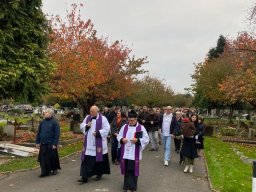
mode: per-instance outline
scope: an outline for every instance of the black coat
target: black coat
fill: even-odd
[[[138,118],[138,122],[146,128],[147,128],[147,122],[146,122],[148,118],[149,114],[147,112],[143,112],[139,114],[137,120]],[[145,122],[144,123],[142,122],[144,119]]]
[[[113,137],[115,133],[119,133],[120,130],[122,126],[126,124],[127,122],[128,121],[124,118],[122,118],[119,124],[120,125],[117,125],[116,116],[112,121],[111,125],[110,123],[111,129],[111,133]]]
[[[159,116],[155,114],[149,114],[146,120],[146,130],[149,131],[158,131],[160,120]],[[153,124],[151,123],[152,121],[153,123]]]
[[[175,135],[176,136],[182,135],[181,134],[181,126],[182,120],[181,118],[177,120],[176,116],[173,116],[171,124],[171,131],[170,129],[171,134]]]

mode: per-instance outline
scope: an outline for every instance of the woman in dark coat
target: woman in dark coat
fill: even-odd
[[[193,172],[193,168],[194,160],[197,156],[197,151],[195,146],[194,135],[196,130],[193,122],[192,122],[187,118],[183,118],[181,127],[181,131],[183,136],[183,142],[182,146],[181,153],[185,158],[185,167],[184,171],[185,173],[189,171],[191,173]],[[191,116],[192,120],[193,121],[193,119],[196,117]]]
[[[116,163],[114,164],[119,165],[120,163],[120,153],[121,155],[120,147],[118,147],[118,145],[117,136],[122,126],[126,124],[127,122],[127,118],[125,114],[119,110],[118,112],[117,110],[117,116],[112,120],[111,127],[111,145],[112,143],[111,149],[112,163]]]
[[[41,169],[41,173],[40,177],[48,176],[51,172],[53,175],[57,174],[57,169],[61,169],[60,166],[58,153],[57,146],[59,142],[60,132],[60,128],[59,124],[55,118],[53,117],[54,113],[53,109],[49,108],[48,108],[44,110],[44,115],[45,119],[40,123],[36,137],[36,147],[39,148],[38,163],[39,161]]]
[[[198,117],[198,122],[196,128],[196,133],[195,137],[196,141],[195,143],[197,150],[197,152],[199,157],[202,156],[202,151],[204,148],[204,141],[205,127],[203,123],[203,119],[202,117]]]

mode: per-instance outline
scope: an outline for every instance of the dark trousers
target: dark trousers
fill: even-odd
[[[178,139],[174,138],[175,148],[176,151],[180,150],[181,143],[181,139]]]
[[[135,176],[135,161],[133,160],[125,160],[125,173],[123,187],[124,190],[131,190],[136,191],[137,189],[138,176]]]
[[[117,161],[115,160],[120,161],[120,149],[118,149],[118,142],[115,136],[113,136],[111,140],[111,156],[112,162],[113,162]]]

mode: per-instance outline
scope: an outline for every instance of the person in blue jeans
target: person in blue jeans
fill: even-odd
[[[166,112],[162,115],[160,117],[160,123],[161,127],[159,131],[161,132],[162,138],[162,144],[164,148],[164,165],[167,166],[168,166],[168,162],[170,161],[171,151],[171,139],[172,141],[171,132],[171,124],[173,115],[172,112],[172,108],[171,106],[167,106],[166,108]]]

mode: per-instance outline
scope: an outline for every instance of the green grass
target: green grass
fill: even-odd
[[[62,125],[60,128],[62,133],[63,132],[69,132],[70,130],[70,126],[66,124]]]
[[[237,150],[241,152],[245,155],[243,156],[245,156],[251,159],[256,159],[256,146],[252,144],[248,144],[236,143],[230,143],[230,146],[233,148],[239,149]]]
[[[219,139],[215,138],[206,137],[205,142],[205,152],[208,166],[209,170],[209,175],[214,189],[218,190],[222,192],[247,192],[252,190],[252,166],[242,162],[232,149],[231,144],[223,142]]]
[[[8,124],[5,122],[0,122],[0,126],[6,126]]]
[[[70,144],[62,148],[60,148],[59,152],[59,156],[62,157],[66,156],[67,155],[71,154],[78,151],[82,151],[83,143],[81,140],[80,142],[78,142],[74,144]]]
[[[26,158],[18,158],[1,165],[0,168],[0,172],[5,172],[21,170],[27,169],[31,169],[36,167],[40,164],[37,161],[37,157],[28,157]],[[82,150],[82,142],[76,142],[78,143],[70,144],[68,145],[63,147],[58,150],[60,158],[76,152]]]
[[[12,160],[7,163],[1,165],[0,168],[0,172],[5,172],[21,170],[27,169],[31,169],[37,166],[38,164],[36,157],[27,157],[25,158],[20,158],[14,159]]]

